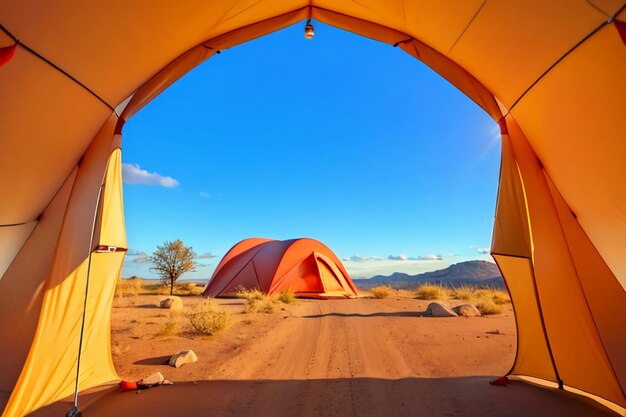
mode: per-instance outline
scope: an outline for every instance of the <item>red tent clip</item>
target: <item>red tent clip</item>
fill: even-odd
[[[489,381],[490,384],[496,386],[506,386],[509,384],[509,380],[506,376],[502,376],[504,377],[501,377],[491,381]]]
[[[138,385],[137,382],[133,381],[125,381],[123,379],[120,383],[120,392],[133,391],[138,389]]]
[[[4,66],[7,63],[12,59],[15,54],[17,47],[17,42],[13,45],[8,47],[0,48],[0,67]]]

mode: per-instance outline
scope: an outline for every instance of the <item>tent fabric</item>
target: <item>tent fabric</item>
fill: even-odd
[[[125,248],[121,190],[117,167],[122,124],[188,71],[220,51],[309,18],[398,47],[428,65],[482,107],[501,126],[503,156],[492,251],[512,294],[519,335],[517,357],[510,373],[554,381],[626,407],[625,329],[626,277],[626,183],[622,172],[626,153],[626,85],[625,4],[624,0],[510,1],[371,0],[365,3],[322,0],[251,0],[152,2],[36,2],[0,2],[0,47],[5,57],[12,56],[0,69],[0,219],[0,251],[4,270],[0,279],[0,354],[0,408],[7,401],[2,417],[21,416],[71,393],[86,273],[91,258],[88,340],[105,344],[111,296],[123,257],[123,252],[94,253],[89,243]],[[106,348],[87,345],[79,386],[82,391],[117,379]],[[232,264],[242,268],[242,279],[251,279],[259,273],[234,258]],[[322,265],[322,277],[333,274],[332,266],[317,259],[301,262]],[[259,261],[258,268],[272,270],[276,263]]]
[[[257,289],[268,294],[274,294],[290,290],[298,297],[320,298],[335,298],[356,297],[357,290],[341,262],[331,250],[319,241],[306,238],[282,241],[260,238],[250,238],[237,243],[221,260],[211,278],[203,294],[208,297],[235,296],[240,289],[252,290]]]

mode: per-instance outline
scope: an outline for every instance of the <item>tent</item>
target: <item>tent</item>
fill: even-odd
[[[297,297],[320,298],[333,298],[356,297],[357,290],[341,262],[331,250],[319,241],[306,238],[282,241],[260,238],[250,238],[237,243],[221,260],[211,278],[203,294],[207,296],[234,296],[239,289],[258,289],[267,294],[274,294],[291,290]]]
[[[626,406],[626,261],[626,184],[623,167],[626,156],[626,15],[624,0],[512,1],[371,0],[364,2],[317,0],[248,0],[152,2],[137,1],[40,2],[0,2],[0,341],[0,402],[4,417],[23,415],[74,393],[119,380],[110,360],[108,333],[113,291],[126,249],[121,190],[120,151],[124,123],[186,72],[220,51],[309,18],[389,44],[425,63],[472,99],[501,126],[502,162],[492,252],[511,291],[518,327],[517,356],[509,374],[530,377],[601,398],[622,407]]]

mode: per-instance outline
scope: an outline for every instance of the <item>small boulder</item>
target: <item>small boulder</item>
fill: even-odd
[[[431,302],[427,308],[426,315],[434,317],[457,317],[457,314],[448,307],[440,303],[436,302]]]
[[[156,372],[147,377],[142,379],[143,380],[137,381],[141,384],[150,386],[163,384],[164,380],[165,380],[163,375],[159,372]]]
[[[182,351],[177,353],[171,357],[169,361],[169,365],[178,368],[184,364],[193,363],[198,361],[197,355],[191,350],[186,351]]]
[[[170,296],[160,301],[160,308],[168,309],[173,310],[182,310],[183,308],[183,304],[182,300],[178,297],[174,296]]]
[[[453,311],[459,315],[459,316],[470,317],[480,317],[481,315],[480,311],[474,306],[469,304],[464,304],[453,308]]]

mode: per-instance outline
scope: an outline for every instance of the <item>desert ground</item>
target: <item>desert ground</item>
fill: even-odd
[[[499,375],[506,373],[513,362],[516,342],[515,323],[510,304],[503,314],[478,318],[463,317],[445,318],[423,317],[429,301],[424,300],[388,298],[384,299],[300,300],[291,305],[281,304],[274,313],[244,313],[245,299],[218,299],[213,301],[232,314],[233,324],[231,328],[211,336],[199,336],[193,331],[184,315],[157,308],[162,296],[138,296],[131,298],[116,299],[112,319],[112,353],[117,372],[123,379],[136,380],[159,370],[170,381],[196,381],[226,379],[311,379],[376,377],[394,379],[410,377],[436,378],[458,376]],[[176,351],[192,349],[201,360],[177,369],[163,363]],[[161,335],[162,329],[173,317],[179,324],[177,334]],[[199,297],[184,297],[185,308],[191,310],[195,304],[204,300]]]
[[[492,387],[488,381],[507,372],[513,362],[516,348],[515,322],[512,307],[508,303],[501,314],[479,317],[434,318],[423,315],[430,301],[403,297],[320,300],[301,299],[293,304],[279,304],[273,313],[244,313],[246,301],[241,299],[211,300],[231,314],[232,326],[211,336],[203,336],[194,331],[184,313],[173,313],[157,307],[164,295],[136,295],[115,298],[111,326],[111,348],[116,369],[122,379],[136,380],[158,371],[175,384],[122,393],[114,389],[82,399],[84,416],[139,415],[198,416],[477,416],[599,416],[612,415],[592,401],[566,392],[536,387],[520,381],[512,381],[508,387]],[[172,354],[187,349],[195,350],[199,361],[175,369],[165,364]],[[206,300],[198,296],[182,297],[187,312]],[[449,299],[452,306],[463,302]]]

